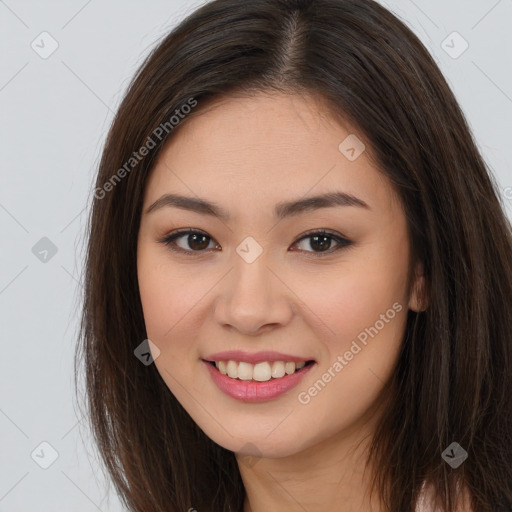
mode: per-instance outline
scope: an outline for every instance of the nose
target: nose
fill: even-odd
[[[294,315],[293,300],[293,294],[278,276],[278,272],[269,267],[266,258],[260,257],[250,264],[238,257],[234,261],[234,267],[219,285],[218,291],[219,295],[215,302],[215,319],[220,326],[238,331],[247,335],[258,335],[269,330],[281,327],[289,323]]]

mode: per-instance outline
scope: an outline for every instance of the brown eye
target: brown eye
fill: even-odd
[[[171,249],[180,252],[189,253],[205,251],[213,240],[213,239],[203,232],[189,229],[190,230],[183,230],[173,233],[161,240],[161,243],[163,243]],[[214,244],[213,249],[219,246]]]
[[[207,248],[209,244],[209,238],[205,235],[199,234],[193,233],[195,234],[188,234],[186,240],[187,245],[194,250],[203,250]]]
[[[336,234],[327,232],[323,230],[311,232],[300,238],[294,245],[296,245],[308,240],[309,242],[303,244],[313,250],[310,251],[305,248],[299,249],[305,251],[320,255],[327,252],[331,253],[353,244],[352,242]],[[334,240],[337,244],[332,250],[332,244]]]
[[[214,239],[202,231],[190,229],[186,229],[172,233],[160,241],[172,250],[189,255],[199,254],[205,252],[209,249],[220,249],[219,245],[214,243]],[[312,254],[315,256],[321,256],[325,253],[330,254],[336,251],[352,245],[354,243],[338,234],[326,232],[325,230],[317,230],[305,234],[297,241],[293,245],[294,247],[303,243],[304,247],[299,249],[300,251]],[[336,245],[333,248],[333,241]],[[307,239],[310,242],[306,243]]]

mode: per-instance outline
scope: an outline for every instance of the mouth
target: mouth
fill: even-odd
[[[223,375],[231,379],[253,382],[266,382],[268,381],[282,379],[289,375],[294,374],[305,368],[309,368],[311,365],[315,364],[315,360],[297,361],[264,361],[254,364],[245,361],[225,360],[212,361],[203,359],[203,361],[217,370]]]
[[[204,366],[213,382],[224,394],[239,401],[248,403],[265,402],[278,398],[295,388],[316,364],[315,360],[293,361],[263,361],[253,364],[244,361],[224,360],[213,361],[202,359]]]

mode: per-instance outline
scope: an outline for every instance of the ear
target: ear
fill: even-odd
[[[428,299],[426,296],[426,283],[424,273],[423,265],[420,263],[418,263],[415,268],[414,277],[411,294],[409,301],[409,309],[416,312],[421,312],[426,310],[428,306]]]

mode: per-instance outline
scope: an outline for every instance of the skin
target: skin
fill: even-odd
[[[358,134],[356,129],[332,120],[319,97],[260,92],[252,96],[223,96],[183,122],[159,157],[145,188],[143,212],[166,192],[207,199],[226,209],[231,217],[229,221],[175,207],[164,207],[142,215],[138,243],[138,279],[148,337],[161,351],[154,363],[166,384],[201,429],[216,443],[235,452],[247,494],[243,512],[314,511],[340,510],[383,511],[378,495],[369,500],[369,470],[364,471],[365,453],[383,403],[379,396],[396,363],[409,308],[418,310],[421,269],[415,265],[414,286],[409,289],[410,249],[406,220],[399,200],[387,178],[371,163],[366,150],[352,162],[337,147],[350,134]],[[249,351],[274,350],[317,361],[297,387],[275,399],[261,403],[244,403],[227,396],[215,386],[202,359],[215,352],[234,349]],[[298,400],[298,392],[307,391],[366,328],[373,326],[397,302],[402,308],[306,405]],[[277,203],[333,191],[347,192],[366,202],[370,209],[353,206],[337,206],[309,211],[278,221],[272,214]],[[174,242],[192,255],[176,253],[158,241],[173,231],[192,227],[208,234],[202,252],[194,252],[187,234]],[[306,231],[323,229],[336,233],[354,243],[337,251],[335,239],[325,253],[309,238],[300,239]],[[248,235],[255,239],[264,252],[249,264],[235,250]]]

